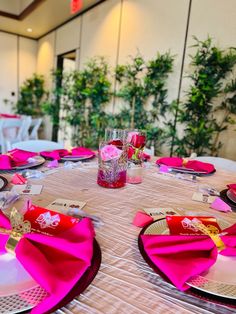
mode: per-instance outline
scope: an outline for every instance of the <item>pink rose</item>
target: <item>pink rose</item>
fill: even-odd
[[[134,132],[129,132],[127,138],[127,142],[130,143],[131,143],[132,139],[132,138],[134,135],[138,135],[140,133],[136,131],[132,131]]]
[[[103,161],[107,161],[113,159],[117,159],[121,156],[122,152],[122,150],[118,149],[115,145],[109,144],[111,145],[105,145],[105,146],[101,148],[100,153],[101,158]]]
[[[141,149],[145,146],[146,140],[146,136],[142,134],[139,132],[129,132],[127,138],[127,142],[131,144],[133,147]]]

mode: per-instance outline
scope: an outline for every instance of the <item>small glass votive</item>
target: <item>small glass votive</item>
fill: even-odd
[[[98,160],[98,168],[97,183],[101,186],[107,188],[119,188],[125,186],[126,182],[127,164],[127,149],[125,145],[122,145],[122,147],[119,147],[108,142],[103,142],[99,145]]]
[[[136,163],[134,163],[130,161],[128,161],[127,177],[126,182],[132,184],[137,184],[142,183],[143,179],[143,166],[142,162]]]
[[[112,144],[118,147],[118,148],[122,148],[122,146],[126,144],[127,136],[127,130],[119,129],[118,129],[109,128],[105,129],[105,141],[106,141],[110,144]]]

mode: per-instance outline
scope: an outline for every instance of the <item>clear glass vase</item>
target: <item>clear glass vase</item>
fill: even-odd
[[[100,144],[99,149],[98,157],[99,163],[98,171],[97,182],[100,186],[107,188],[119,188],[125,186],[126,182],[127,166],[127,149],[125,145],[119,148],[113,144],[109,144],[109,142],[104,142]]]
[[[141,161],[139,162],[135,162],[129,161],[128,164],[127,173],[127,177],[126,182],[132,184],[137,184],[142,183],[143,179],[143,165]]]

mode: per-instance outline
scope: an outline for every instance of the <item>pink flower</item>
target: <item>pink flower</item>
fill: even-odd
[[[118,149],[115,145],[109,144],[111,145],[105,145],[105,146],[101,148],[100,153],[101,158],[103,161],[107,161],[113,159],[117,159],[121,156],[122,152],[122,150]]]
[[[132,139],[132,138],[134,135],[138,135],[140,133],[136,131],[132,131],[134,132],[129,132],[127,138],[127,142],[130,143],[131,143]]]
[[[134,148],[130,146],[128,149],[128,159],[132,159],[132,158],[135,153],[135,149]]]
[[[142,134],[139,133],[141,132],[136,132],[137,131],[133,132],[129,132],[127,138],[127,142],[131,144],[133,147],[142,149],[145,145],[146,141],[146,136]]]

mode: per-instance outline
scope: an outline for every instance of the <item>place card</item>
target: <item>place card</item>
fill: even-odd
[[[167,216],[178,215],[180,215],[180,213],[172,208],[144,208],[143,210],[150,216],[155,220],[159,219],[164,218]]]
[[[55,200],[47,206],[45,207],[48,209],[61,213],[65,215],[76,216],[80,216],[79,211],[80,210],[86,205],[86,202],[78,201],[74,200],[62,199],[57,199]]]
[[[37,195],[41,193],[43,186],[44,185],[37,185],[26,184],[22,185],[16,185],[10,190],[19,194],[30,195]]]
[[[198,227],[197,228],[198,224],[203,224],[211,233],[216,234],[220,233],[221,229],[217,222],[216,218],[214,217],[202,216],[168,216],[167,215],[166,220],[171,235],[200,235],[204,234]]]
[[[31,231],[48,235],[55,235],[67,230],[71,228],[76,224],[80,221],[79,220],[75,218],[69,217],[60,213],[50,210],[46,208],[40,207],[36,205],[31,204],[28,209],[25,213],[24,215],[24,219],[25,221],[29,221],[31,225]]]
[[[216,197],[217,196],[213,196],[206,193],[196,192],[195,191],[192,197],[192,200],[205,203],[209,203],[210,204],[215,201]]]

